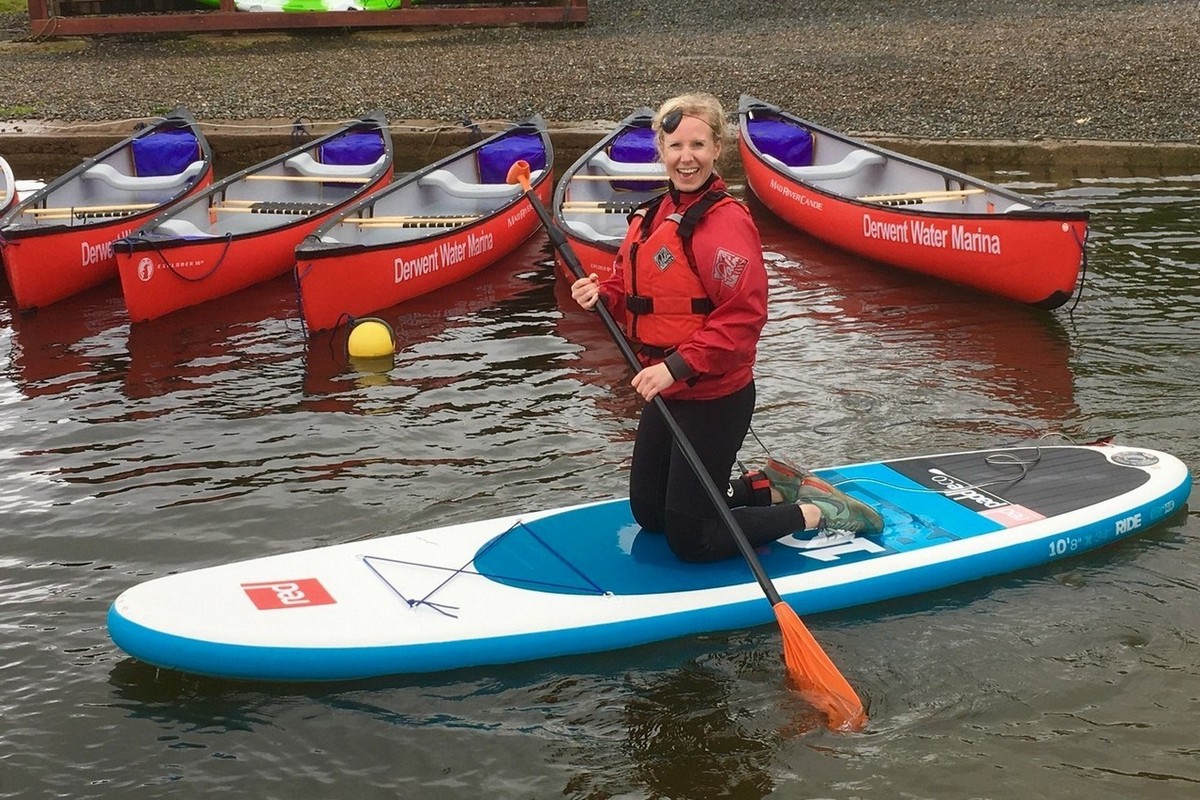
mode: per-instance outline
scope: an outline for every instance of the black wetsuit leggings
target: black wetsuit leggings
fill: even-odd
[[[665,533],[670,549],[683,561],[714,561],[732,557],[740,551],[681,451],[674,444],[670,430],[655,404],[647,403],[642,411],[633,452],[630,482],[630,501],[635,520],[646,530]],[[804,528],[803,514],[794,504],[751,506],[751,489],[742,479],[730,481],[732,468],[749,427],[756,397],[754,381],[733,394],[712,400],[665,400],[667,407],[695,449],[717,489],[726,494],[732,514],[754,547]]]

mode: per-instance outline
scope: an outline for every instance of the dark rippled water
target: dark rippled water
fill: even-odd
[[[349,367],[332,335],[304,340],[287,278],[153,323],[130,327],[115,284],[25,318],[0,305],[0,797],[197,797],[216,790],[253,798],[761,798],[1112,798],[1200,796],[1200,752],[1194,727],[1200,690],[1198,519],[1193,511],[1128,543],[1049,567],[912,599],[811,618],[810,627],[870,706],[871,724],[862,735],[829,734],[782,684],[778,630],[772,627],[677,641],[603,655],[336,686],[298,687],[228,683],[160,672],[124,657],[107,638],[104,613],[123,588],[164,573],[340,541],[622,494],[637,406],[618,356],[593,317],[572,309],[538,239],[481,277],[393,311],[402,345],[390,370]],[[773,284],[772,317],[762,349],[756,433],[772,448],[816,465],[1057,436],[1083,441],[1110,434],[1200,463],[1200,175],[1041,181],[1013,174],[993,177],[1029,193],[1081,204],[1094,212],[1087,283],[1074,313],[1033,311],[857,261],[786,230],[757,205]]]

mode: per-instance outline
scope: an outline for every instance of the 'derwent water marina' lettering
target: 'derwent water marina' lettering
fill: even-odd
[[[880,222],[872,219],[869,214],[863,214],[863,235],[868,238],[894,242],[909,243],[908,228],[902,223]]]
[[[911,220],[909,224],[913,235],[913,240],[918,244],[931,247],[945,247],[947,236],[946,230],[927,223],[921,220]]]
[[[872,218],[869,214],[864,214],[862,231],[865,238],[891,242],[993,255],[1002,255],[1001,237],[997,234],[985,233],[978,225],[974,231],[969,231],[964,225],[953,223],[947,228],[926,220],[909,220],[905,223],[880,221]]]
[[[451,265],[462,261],[466,256],[466,246],[464,242],[460,241],[450,241],[440,244],[439,249],[443,265]]]
[[[507,223],[509,228],[513,227],[530,214],[533,213],[533,209],[531,205],[525,204],[514,214],[510,215],[507,219]]]
[[[952,225],[952,245],[953,249],[997,255],[1001,254],[1000,236],[993,234],[982,233],[982,229],[977,228],[975,232],[969,232],[963,225]]]
[[[113,241],[128,236],[132,229],[125,229],[116,234],[113,238],[102,243],[92,244],[86,241],[81,241],[80,265],[86,266],[107,261],[114,258]]]
[[[439,260],[437,250],[411,259],[396,258],[394,262],[394,282],[399,283],[432,273],[439,269]]]
[[[81,265],[86,266],[113,258],[113,249],[111,241],[94,245],[87,242],[81,242]]]
[[[466,239],[443,242],[434,250],[423,255],[408,259],[398,258],[394,260],[394,282],[398,283],[422,277],[483,254],[494,248],[494,235],[488,232],[478,234],[472,233],[467,235]]]
[[[469,234],[467,240],[467,252],[468,256],[473,257],[480,255],[492,249],[494,245],[494,235],[490,232],[486,232],[479,234]]]

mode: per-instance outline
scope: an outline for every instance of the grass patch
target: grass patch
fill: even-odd
[[[36,107],[25,105],[13,104],[15,105],[0,105],[0,119],[11,118],[27,118],[35,115],[38,110]]]
[[[28,11],[28,4],[27,0],[0,0],[0,13],[23,13]]]

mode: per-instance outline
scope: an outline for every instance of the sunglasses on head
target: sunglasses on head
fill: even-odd
[[[681,122],[684,115],[682,109],[677,109],[665,114],[661,121],[661,128],[665,133],[670,134],[674,132]]]

